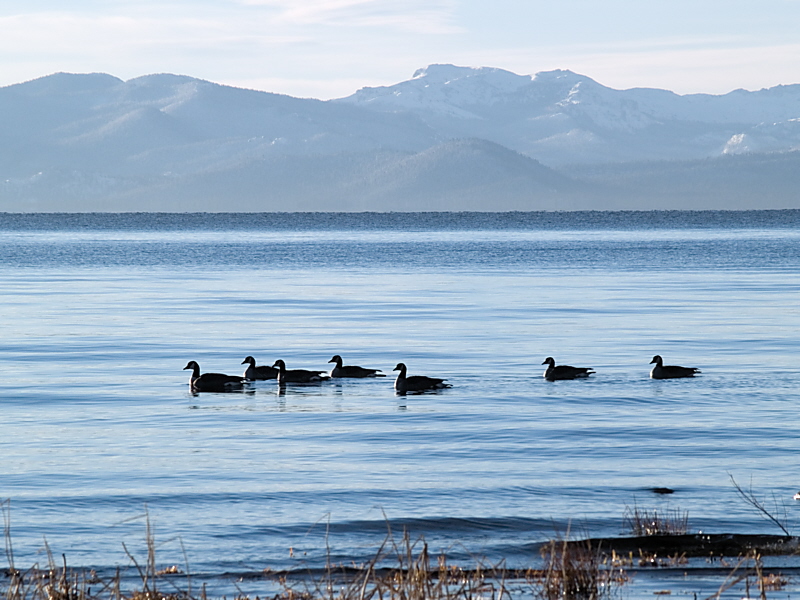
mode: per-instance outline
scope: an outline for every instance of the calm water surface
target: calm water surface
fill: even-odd
[[[0,369],[0,499],[8,499],[16,564],[44,562],[44,541],[73,565],[107,569],[130,563],[121,544],[142,553],[145,510],[154,526],[160,561],[189,565],[210,580],[227,573],[324,566],[326,560],[360,562],[372,556],[389,529],[425,536],[431,548],[466,562],[474,555],[520,567],[537,561],[537,544],[570,529],[593,537],[622,535],[626,507],[688,511],[691,531],[781,533],[736,495],[730,476],[784,510],[791,525],[800,515],[791,497],[800,487],[800,438],[797,434],[800,310],[800,211],[737,213],[546,213],[403,215],[0,215]],[[197,360],[203,370],[239,374],[247,354],[266,365],[281,357],[290,368],[327,369],[332,354],[341,354],[347,363],[382,369],[389,377],[278,388],[275,382],[257,382],[244,393],[191,395],[186,361]],[[446,377],[453,389],[398,398],[392,390],[392,368],[402,360],[412,373]],[[650,381],[649,360],[658,352],[669,363],[701,367],[703,375],[692,380]],[[549,383],[540,377],[544,357],[598,371],[588,380]],[[652,494],[656,485],[676,489],[671,497]]]

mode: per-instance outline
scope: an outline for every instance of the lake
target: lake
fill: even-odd
[[[726,212],[343,214],[0,214],[1,331],[0,499],[7,499],[15,563],[24,567],[45,562],[44,540],[56,556],[103,573],[131,563],[121,543],[136,555],[144,554],[144,513],[154,526],[160,563],[188,565],[209,583],[208,594],[230,593],[230,574],[365,562],[389,531],[424,537],[432,551],[466,564],[476,556],[520,568],[538,561],[538,544],[556,536],[614,536],[628,534],[623,517],[632,508],[687,513],[691,532],[781,533],[737,494],[732,477],[790,525],[798,519],[800,437],[797,433],[800,333],[800,211]],[[334,353],[347,363],[381,369],[388,377],[280,387],[273,381],[258,381],[240,393],[191,393],[186,362],[196,360],[204,371],[242,374],[245,355],[267,365],[282,358],[290,368],[328,370]],[[395,395],[393,367],[406,362],[410,373],[446,378],[453,388],[425,394]],[[586,380],[547,382],[542,376],[545,357],[597,371]],[[649,362],[658,353],[669,364],[699,367],[703,374],[690,379],[652,381]],[[687,593],[710,586],[701,578],[674,584]],[[654,495],[654,487],[671,487],[675,494]]]

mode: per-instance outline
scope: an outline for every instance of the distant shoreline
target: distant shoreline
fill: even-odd
[[[145,226],[149,229],[198,229],[309,230],[366,229],[467,230],[614,229],[675,229],[738,228],[747,229],[800,227],[800,209],[765,209],[761,210],[659,210],[637,211],[527,211],[479,212],[475,211],[383,212],[96,212],[0,212],[0,229],[60,229],[134,229]]]

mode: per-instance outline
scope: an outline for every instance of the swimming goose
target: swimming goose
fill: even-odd
[[[681,378],[694,377],[695,374],[701,372],[699,368],[694,368],[670,365],[663,365],[663,358],[659,355],[655,355],[650,364],[656,363],[650,373],[650,377],[654,379],[660,379]]]
[[[554,358],[548,356],[543,363],[549,365],[542,376],[549,381],[562,380],[570,380],[578,378],[584,378],[596,372],[590,368],[575,367],[567,365],[560,365],[556,366]]]
[[[229,375],[218,373],[208,373],[200,374],[200,365],[195,361],[190,361],[183,370],[192,369],[192,374],[190,377],[190,385],[193,392],[220,392],[241,390],[246,381],[243,377]]]
[[[241,364],[248,364],[243,376],[249,380],[265,380],[276,379],[279,371],[273,367],[265,365],[256,366],[256,360],[251,356],[247,356],[242,362]]]
[[[273,367],[277,368],[279,372],[277,378],[279,384],[283,385],[287,383],[307,383],[320,381],[324,379],[328,379],[329,375],[324,371],[314,371],[298,369],[291,370],[287,370],[284,360],[275,360]]]
[[[328,363],[336,363],[336,364],[330,373],[330,377],[335,378],[355,378],[378,377],[385,377],[384,373],[377,369],[371,369],[358,366],[343,366],[343,360],[340,355],[334,355]]]
[[[433,378],[425,376],[418,375],[407,377],[407,366],[403,363],[398,363],[393,370],[399,373],[394,385],[396,391],[401,394],[408,392],[415,392],[436,389],[441,389],[453,387],[449,384],[445,383],[444,379]]]

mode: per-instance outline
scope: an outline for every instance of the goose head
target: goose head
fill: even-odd
[[[200,368],[199,364],[195,361],[189,361],[186,366],[183,370],[192,369],[192,374],[190,378],[193,381],[200,377]]]
[[[256,362],[253,356],[247,356],[242,362],[241,364],[248,364],[254,367]]]
[[[337,366],[341,367],[343,362],[343,360],[340,355],[335,355],[327,362],[332,363],[336,363]]]

